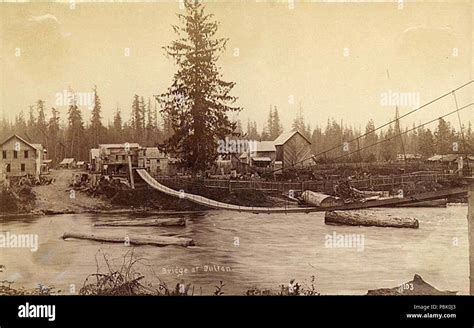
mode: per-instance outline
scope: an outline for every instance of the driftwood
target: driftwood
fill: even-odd
[[[441,291],[437,289],[423,280],[422,277],[415,273],[413,280],[403,284],[397,287],[389,288],[384,288],[372,290],[368,291],[367,295],[455,295],[458,293],[455,291]]]
[[[331,225],[339,225],[362,226],[394,227],[397,228],[419,228],[419,223],[417,219],[409,218],[402,218],[387,216],[380,212],[375,213],[366,211],[329,211],[325,213],[325,223]]]
[[[166,219],[146,219],[124,220],[118,220],[105,222],[95,223],[94,226],[185,226],[186,222],[184,218],[170,218]]]
[[[64,240],[72,238],[77,239],[89,240],[105,242],[122,243],[127,244],[129,243],[135,245],[145,245],[164,246],[173,245],[186,247],[195,245],[193,239],[189,238],[166,236],[139,236],[135,235],[121,236],[113,236],[102,234],[94,234],[72,233],[65,233],[62,237]]]

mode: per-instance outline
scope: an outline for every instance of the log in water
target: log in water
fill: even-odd
[[[186,222],[184,218],[169,218],[167,219],[146,219],[124,220],[119,220],[104,222],[95,223],[94,226],[138,226],[185,226]]]
[[[62,237],[64,240],[72,238],[77,239],[90,240],[103,242],[124,243],[129,243],[135,245],[143,245],[166,246],[170,245],[181,246],[186,247],[195,245],[193,239],[189,238],[168,236],[139,236],[135,235],[119,236],[114,236],[102,234],[94,234],[72,233],[65,233]]]
[[[397,228],[412,228],[416,229],[419,227],[419,223],[417,219],[409,218],[401,218],[389,216],[377,211],[376,215],[372,212],[366,211],[329,211],[325,213],[325,223],[331,225],[339,225],[362,226],[394,227]]]

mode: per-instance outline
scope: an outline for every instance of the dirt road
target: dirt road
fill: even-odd
[[[36,186],[32,189],[36,196],[36,209],[44,211],[67,212],[69,211],[78,213],[90,210],[106,210],[110,208],[109,204],[99,199],[90,197],[83,193],[78,191],[73,191],[69,186],[72,176],[75,171],[71,170],[52,170],[50,175],[56,179],[52,184],[48,185]]]

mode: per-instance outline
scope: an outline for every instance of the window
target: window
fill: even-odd
[[[21,172],[25,172],[25,164],[22,163],[21,166]]]
[[[7,158],[7,153],[4,149],[2,152],[2,156],[4,160],[5,159]]]
[[[119,159],[119,155],[116,155],[116,161],[120,160]]]
[[[18,151],[15,150],[13,153],[14,157],[13,155],[14,159],[16,159],[18,158]]]
[[[28,158],[29,155],[28,150],[25,150],[24,153],[24,157],[25,159]]]
[[[126,157],[125,155],[122,155],[122,160],[125,161]]]
[[[10,166],[10,164],[7,164],[6,168],[6,172],[10,172],[11,171]]]

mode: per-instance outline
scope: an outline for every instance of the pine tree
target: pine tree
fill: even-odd
[[[97,147],[99,143],[103,142],[104,132],[105,128],[102,123],[101,110],[101,102],[99,96],[97,92],[97,87],[95,86],[93,90],[95,96],[94,99],[94,104],[91,115],[90,129],[90,135],[91,139],[92,147]]]
[[[377,158],[376,146],[370,146],[376,144],[378,139],[377,136],[376,132],[371,132],[375,130],[375,125],[373,120],[371,118],[367,124],[365,128],[365,136],[363,137],[362,146],[364,149],[363,153],[362,151],[363,157],[366,161],[371,162],[375,161]]]
[[[449,122],[447,122],[441,117],[438,122],[438,126],[434,133],[434,139],[435,149],[438,154],[447,154],[453,152],[453,148],[454,134],[451,129]],[[458,146],[461,147],[461,145]]]
[[[25,120],[23,111],[19,111],[21,112],[15,117],[15,124],[13,129],[15,134],[25,137],[28,126]]]
[[[174,135],[166,141],[168,149],[177,153],[183,158],[184,165],[195,172],[204,170],[212,165],[217,157],[217,141],[234,132],[236,124],[226,115],[230,112],[239,112],[240,108],[231,106],[237,99],[229,94],[236,83],[223,81],[217,62],[220,53],[225,50],[227,39],[216,37],[218,23],[212,20],[213,14],[204,14],[204,6],[198,0],[184,1],[186,13],[178,15],[182,26],[173,26],[174,32],[178,35],[178,39],[165,48],[166,54],[174,60],[179,70],[175,73],[172,84],[165,93],[158,96],[164,115],[169,120],[174,131]]]
[[[77,160],[85,158],[86,154],[85,155],[84,140],[85,135],[84,132],[84,126],[83,122],[82,115],[78,107],[75,99],[73,99],[72,103],[69,107],[68,112],[67,142],[67,153],[68,157],[72,157]]]
[[[267,122],[266,131],[269,140],[275,140],[283,131],[282,125],[280,121],[278,110],[276,106],[274,106],[273,109],[270,106],[269,116]]]
[[[424,156],[427,157],[432,156],[435,152],[435,142],[434,137],[430,129],[426,129],[426,130],[422,127],[421,126],[418,130],[418,139],[419,137],[418,146],[418,152]]]
[[[145,124],[144,122],[145,118],[144,116],[143,102],[139,96],[135,94],[134,99],[132,105],[132,111],[130,119],[130,126],[133,132],[133,137],[134,141],[139,143],[143,141],[145,133],[144,128]]]
[[[59,112],[53,107],[51,110],[51,116],[49,120],[47,128],[48,138],[48,157],[53,160],[54,163],[58,163],[60,160],[60,121]]]

